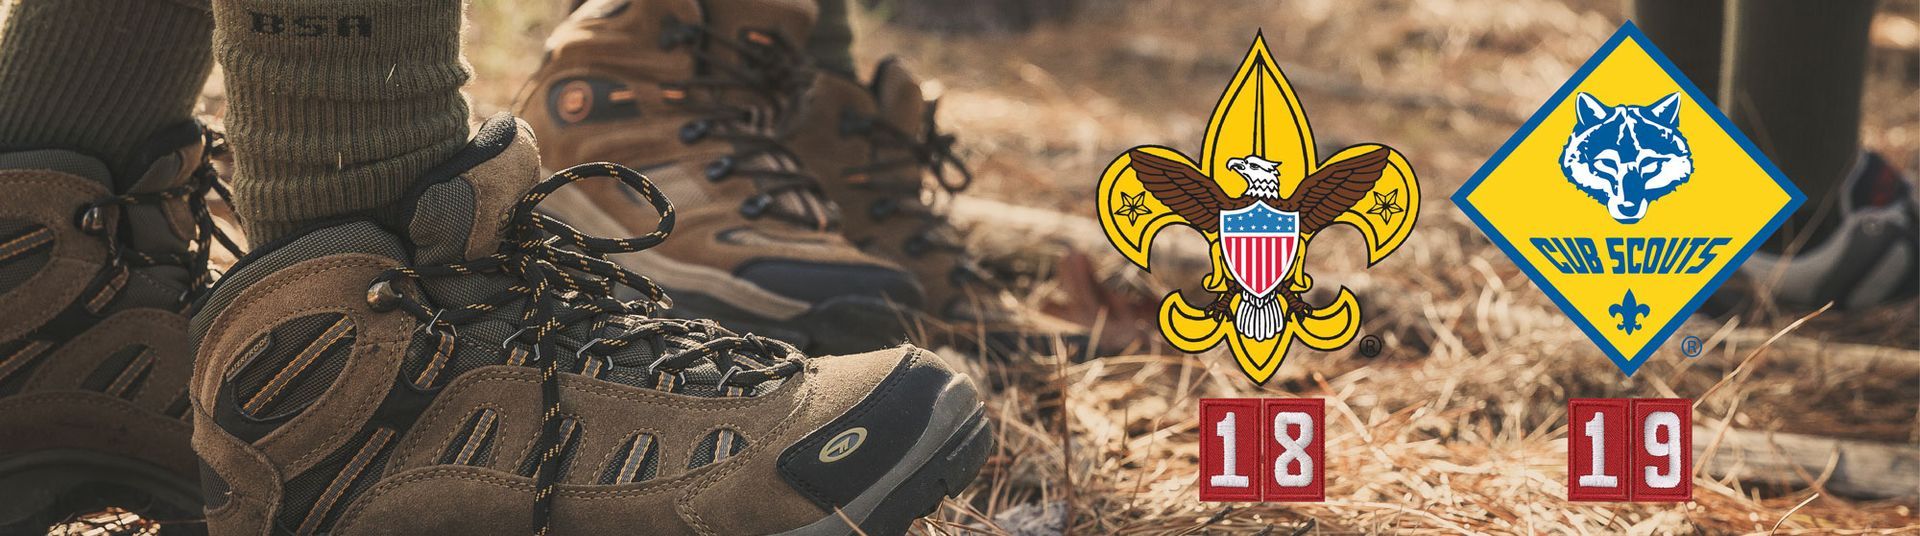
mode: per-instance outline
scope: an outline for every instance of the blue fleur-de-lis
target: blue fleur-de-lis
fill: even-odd
[[[1626,333],[1631,334],[1643,327],[1638,319],[1651,313],[1650,307],[1637,301],[1631,290],[1628,290],[1621,303],[1610,305],[1608,309],[1609,315],[1620,319],[1622,321],[1616,327]]]

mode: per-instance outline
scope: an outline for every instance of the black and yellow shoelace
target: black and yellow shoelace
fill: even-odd
[[[708,322],[650,318],[659,309],[671,306],[667,294],[647,278],[606,259],[607,255],[640,251],[662,243],[674,227],[675,213],[670,201],[643,175],[618,164],[598,163],[575,166],[557,173],[530,189],[512,209],[498,252],[475,260],[390,269],[375,280],[371,294],[384,295],[384,305],[399,308],[423,322],[423,330],[449,329],[480,320],[504,307],[521,304],[517,330],[501,345],[524,344],[533,351],[529,364],[538,363],[542,370],[543,430],[535,451],[539,453],[534,510],[535,535],[548,534],[563,451],[559,358],[569,351],[581,359],[603,359],[636,342],[651,341],[656,359],[643,368],[649,373],[684,370],[705,361],[723,372],[716,387],[746,393],[759,384],[791,376],[803,368],[798,351],[785,343],[751,334],[735,334]],[[615,178],[642,195],[661,216],[655,229],[641,236],[619,239],[590,236],[533,209],[551,193],[571,183],[597,177]],[[513,274],[518,281],[479,301],[450,308],[435,308],[426,297],[400,291],[401,283],[417,289],[422,279],[461,276],[482,273]],[[585,321],[592,339],[576,348],[561,348],[557,332]],[[647,300],[624,301],[612,297],[617,285],[639,290]],[[691,338],[705,340],[671,348],[662,342],[670,336],[684,342]],[[622,317],[638,321],[614,322]]]

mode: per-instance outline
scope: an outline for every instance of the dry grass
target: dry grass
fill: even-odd
[[[1383,141],[1410,155],[1426,185],[1422,228],[1394,258],[1369,271],[1346,244],[1316,252],[1314,275],[1352,287],[1367,303],[1366,333],[1383,337],[1389,350],[1379,357],[1297,351],[1264,388],[1247,383],[1226,355],[1168,355],[1143,324],[1104,324],[1101,328],[1144,335],[1129,353],[1074,363],[1056,356],[1011,364],[967,364],[998,392],[989,403],[1000,429],[1001,451],[973,487],[915,530],[935,534],[1031,534],[1642,533],[1920,533],[1913,500],[1855,501],[1808,489],[1756,486],[1695,475],[1696,500],[1683,505],[1565,503],[1566,398],[1697,396],[1696,423],[1920,444],[1920,378],[1913,370],[1849,363],[1818,344],[1833,339],[1891,347],[1904,360],[1920,360],[1920,316],[1914,303],[1812,319],[1796,335],[1799,347],[1757,348],[1755,342],[1787,327],[1793,316],[1723,321],[1696,319],[1675,336],[1698,335],[1710,343],[1707,353],[1691,360],[1663,350],[1635,378],[1625,379],[1445,199],[1617,25],[1622,15],[1616,2],[1523,0],[1348,1],[1154,0],[1126,4],[1091,2],[1082,20],[1017,36],[943,37],[891,29],[864,15],[856,18],[857,56],[867,66],[886,54],[901,54],[943,98],[944,125],[959,133],[984,181],[970,194],[1075,214],[1091,214],[1089,196],[1099,171],[1114,154],[1137,143],[1163,143],[1193,150],[1201,139],[1206,114],[1255,29],[1262,29],[1305,102],[1323,144]],[[1327,399],[1328,501],[1314,504],[1208,504],[1195,500],[1197,400],[1232,396],[1301,396]],[[509,108],[558,12],[548,3],[475,0],[468,34],[476,115]],[[1912,70],[1882,69],[1870,81],[1865,141],[1908,169],[1920,169],[1920,103]],[[1104,251],[1093,251],[1094,272],[1120,295],[1150,300],[1187,280],[1144,277]],[[1909,25],[1919,14],[1913,2],[1892,2],[1884,9]],[[1903,66],[1914,50],[1895,50],[1874,64]],[[208,111],[218,113],[218,85],[209,88]],[[1035,300],[1081,299],[1037,293]]]

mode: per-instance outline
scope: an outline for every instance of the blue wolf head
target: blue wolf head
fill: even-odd
[[[1560,164],[1564,174],[1571,183],[1607,207],[1609,215],[1621,223],[1635,223],[1644,217],[1651,202],[1673,191],[1688,180],[1695,169],[1687,141],[1678,128],[1680,102],[1679,93],[1671,94],[1650,105],[1627,105],[1607,106],[1585,92],[1577,96],[1575,105],[1576,125],[1564,149]]]

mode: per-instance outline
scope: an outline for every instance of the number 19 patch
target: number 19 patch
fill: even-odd
[[[1573,501],[1634,502],[1682,502],[1692,499],[1691,401],[1686,399],[1614,399],[1571,399],[1568,405],[1568,499]]]

